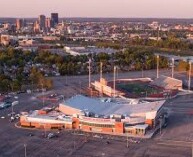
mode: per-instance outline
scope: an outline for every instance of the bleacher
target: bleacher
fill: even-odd
[[[161,77],[155,79],[155,80],[150,83],[150,85],[160,87],[164,89],[171,90],[177,90],[175,89],[179,90],[182,89],[182,81],[177,79],[165,76],[161,75],[163,76],[159,76]]]

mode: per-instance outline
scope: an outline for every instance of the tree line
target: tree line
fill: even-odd
[[[82,75],[88,73],[88,62],[90,58],[92,61],[92,73],[98,73],[100,70],[100,62],[103,62],[103,72],[112,72],[115,65],[122,71],[141,70],[145,70],[152,69],[156,68],[156,58],[153,52],[145,49],[135,47],[137,48],[129,48],[119,52],[111,54],[104,53],[94,54],[75,56],[68,55],[62,56],[55,54],[53,54],[47,51],[39,50],[36,52],[17,50],[10,48],[0,51],[0,92],[11,91],[16,91],[21,90],[24,85],[29,86],[33,84],[36,88],[41,88],[42,86],[45,88],[52,88],[53,83],[51,79],[44,76],[45,74],[37,67],[33,65],[37,64],[46,65],[49,69],[54,65],[57,67],[61,75]],[[160,67],[164,68],[168,67],[168,59],[161,57],[160,60]],[[30,66],[30,70],[26,72],[27,66],[29,70],[29,64]]]

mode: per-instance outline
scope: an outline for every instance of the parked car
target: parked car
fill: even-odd
[[[12,104],[8,102],[3,102],[1,103],[0,104],[0,109],[4,109],[10,107]]]
[[[10,102],[5,102],[6,109],[7,108],[12,106],[12,103]]]
[[[53,138],[58,137],[58,135],[53,133],[49,133],[47,137],[49,139]]]
[[[18,99],[18,96],[14,96],[15,99]]]

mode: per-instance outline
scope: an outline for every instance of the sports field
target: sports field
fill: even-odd
[[[144,97],[154,94],[159,94],[162,90],[151,86],[147,83],[135,82],[126,82],[122,83],[118,83],[117,86],[118,90],[124,91],[127,95],[135,97]]]

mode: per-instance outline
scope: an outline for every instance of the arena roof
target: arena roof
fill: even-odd
[[[107,99],[107,101],[104,101],[104,99],[91,98],[81,95],[77,95],[65,101],[64,101],[63,105],[64,105],[77,109],[84,111],[92,112],[99,115],[111,115],[115,114],[120,115],[127,115],[131,117],[134,116],[146,116],[144,115],[148,112],[158,111],[161,108],[165,101],[165,100],[162,101],[150,102],[135,104],[129,104],[129,101],[127,104],[124,100],[124,103],[115,99],[114,99],[111,101],[109,101],[110,98]]]

